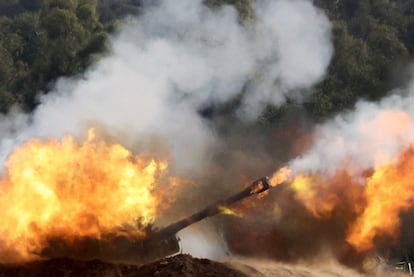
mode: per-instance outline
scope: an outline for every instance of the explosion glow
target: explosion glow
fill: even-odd
[[[397,163],[381,167],[375,170],[373,174],[367,180],[365,194],[367,205],[357,221],[351,228],[348,241],[359,250],[366,250],[373,247],[373,239],[378,235],[386,235],[390,237],[395,238],[400,225],[399,216],[400,212],[408,209],[413,206],[414,188],[413,180],[414,176],[413,168],[414,162],[414,148],[412,147],[400,155]]]
[[[373,167],[354,169],[358,163],[345,162],[343,168],[339,168],[333,173],[327,173],[321,170],[310,173],[296,172],[285,167],[276,172],[271,179],[272,184],[284,182],[290,182],[290,187],[294,192],[297,199],[317,218],[329,218],[334,210],[348,201],[351,205],[352,213],[356,215],[348,224],[346,240],[355,250],[362,252],[375,249],[375,240],[381,237],[397,239],[400,225],[400,213],[406,211],[414,206],[414,175],[413,171],[414,161],[414,145],[410,145],[394,157],[390,157],[389,153],[375,152],[371,153],[375,161]],[[381,141],[384,137],[401,136],[411,123],[410,118],[406,113],[398,111],[380,113],[378,117],[373,119],[373,124],[360,124],[359,128],[366,132],[378,134],[377,140]],[[347,142],[342,139],[337,138],[344,146]],[[348,163],[352,168],[352,170],[347,167]]]
[[[108,144],[97,138],[91,130],[87,139],[83,144],[76,143],[73,137],[67,136],[61,141],[53,139],[47,140],[31,140],[13,152],[6,163],[6,171],[0,182],[0,208],[2,212],[2,223],[0,227],[0,253],[3,261],[29,260],[37,257],[33,253],[38,253],[45,245],[49,236],[62,237],[70,241],[73,236],[87,236],[98,238],[105,232],[116,232],[118,228],[127,225],[135,226],[136,236],[145,236],[144,231],[136,228],[153,222],[160,204],[153,192],[158,177],[167,167],[166,162],[153,160],[147,161],[138,157],[132,157],[131,153],[119,144]]]
[[[109,144],[95,136],[94,132],[90,131],[85,143],[77,143],[72,136],[66,136],[61,142],[55,139],[45,140],[31,140],[13,152],[7,161],[0,185],[0,205],[3,221],[0,227],[0,253],[5,261],[20,261],[36,259],[41,251],[48,246],[49,239],[57,237],[69,242],[79,237],[91,237],[99,240],[109,233],[114,234],[123,232],[126,226],[134,226],[128,229],[135,238],[145,238],[145,227],[153,223],[163,203],[161,192],[155,195],[155,189],[167,167],[165,161],[146,160],[141,157],[133,157],[129,151],[119,144]],[[375,161],[372,167],[362,167],[355,171],[356,163],[346,163],[334,172],[327,173],[322,169],[315,171],[299,171],[293,162],[274,173],[268,181],[273,188],[281,184],[288,185],[294,196],[310,213],[315,220],[323,220],[338,216],[338,209],[352,216],[343,218],[345,233],[343,241],[360,253],[376,249],[376,238],[388,238],[397,239],[400,222],[400,213],[413,207],[414,189],[412,168],[414,161],[414,144],[393,157],[382,153],[372,152]],[[395,116],[406,120],[394,128],[389,128],[387,135],[394,132],[401,135],[404,125],[410,124],[409,118],[403,112],[381,113],[379,118],[374,119],[375,125],[361,124],[360,128],[367,130],[371,133],[384,127],[382,123],[390,121]],[[241,216],[230,208],[223,206],[219,210],[225,214]],[[169,193],[168,197],[171,202],[175,196]],[[340,143],[347,143],[342,138]]]

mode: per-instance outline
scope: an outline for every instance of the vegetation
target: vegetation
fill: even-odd
[[[409,0],[397,0],[393,1],[383,0],[344,0],[338,1],[320,0],[316,3],[325,10],[333,23],[335,53],[327,74],[327,78],[315,88],[315,92],[307,104],[309,111],[318,118],[322,118],[352,107],[358,99],[376,100],[384,96],[389,88],[390,78],[394,71],[403,69],[413,56],[414,52],[414,2]]]
[[[99,0],[98,3],[97,9],[100,16],[100,21],[104,23],[110,23],[114,21],[124,17],[128,15],[137,15],[140,13],[141,5],[141,0]]]
[[[13,104],[17,103],[29,111],[37,107],[36,97],[40,90],[47,94],[48,84],[60,76],[73,75],[85,69],[97,54],[105,50],[105,41],[108,33],[115,22],[129,14],[139,14],[141,7],[141,0],[0,0],[0,112],[7,112]],[[359,98],[374,100],[383,97],[388,90],[390,77],[394,71],[402,69],[414,55],[414,2],[410,0],[340,0],[336,1],[326,0],[315,0],[316,4],[326,11],[332,22],[334,35],[335,53],[326,78],[314,88],[314,92],[306,103],[306,109],[317,118],[323,119],[333,114],[352,107]],[[254,21],[253,0],[203,0],[211,9],[225,4],[234,5],[239,13],[240,22]],[[272,111],[270,107],[263,116],[273,118],[282,110]]]
[[[205,0],[204,3],[208,6],[212,8],[221,7],[219,6],[226,5],[231,5],[235,7],[239,14],[239,18],[241,22],[245,22],[254,19],[254,12],[252,0]]]
[[[93,54],[103,50],[106,34],[96,12],[97,0],[84,0],[80,1],[70,0],[43,0],[37,11],[25,11],[17,14],[13,13],[6,16],[0,17],[0,72],[0,112],[6,112],[13,104],[17,103],[27,110],[32,110],[36,105],[36,96],[38,91],[47,89],[48,83],[60,76],[76,74],[88,65]],[[12,7],[17,7],[16,1],[8,1]]]

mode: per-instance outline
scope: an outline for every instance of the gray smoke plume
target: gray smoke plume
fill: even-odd
[[[359,176],[363,170],[395,162],[401,152],[409,147],[414,140],[414,83],[405,88],[393,91],[389,96],[376,103],[361,101],[357,103],[354,110],[339,115],[333,119],[315,128],[314,143],[308,151],[291,162],[292,168],[299,172],[323,172],[329,175],[339,169],[347,169],[353,176]]]
[[[296,197],[301,193],[301,188],[288,190],[292,197],[275,195],[272,203],[278,203],[282,208],[284,217],[278,225],[270,219],[263,223],[275,226],[267,228],[274,231],[264,239],[261,250],[270,245],[266,254],[280,258],[290,257],[295,260],[299,256],[311,257],[320,251],[320,247],[325,242],[342,263],[363,269],[366,265],[362,261],[372,259],[369,255],[376,251],[388,261],[411,258],[414,242],[411,235],[413,226],[413,194],[411,189],[401,189],[397,183],[389,182],[375,188],[367,182],[373,179],[372,170],[386,166],[398,164],[402,153],[412,156],[414,136],[414,77],[411,82],[389,92],[388,96],[377,102],[359,101],[352,110],[343,113],[315,127],[313,131],[311,146],[299,156],[288,163],[295,173],[309,174],[317,177],[310,185],[311,189],[302,191],[305,198]],[[372,203],[381,206],[374,212],[376,217],[388,220],[391,216],[395,221],[395,230],[390,231],[396,236],[392,237],[388,232],[381,233],[383,226],[376,226],[375,236],[372,240],[373,246],[372,253],[354,251],[347,238],[354,228],[360,228],[355,223]],[[302,206],[308,196],[317,197],[309,202],[313,204],[329,202],[330,197],[335,202],[326,218],[313,214],[311,206]],[[372,193],[376,192],[384,197],[384,191],[398,192],[388,195],[389,199],[396,200],[394,204],[371,201]],[[383,215],[390,210],[394,212],[393,216]],[[275,248],[279,249],[281,254],[273,254]],[[407,173],[401,170],[402,179]],[[301,241],[307,237],[308,241]]]
[[[182,172],[204,171],[213,164],[211,157],[214,147],[223,143],[215,131],[214,124],[201,116],[199,110],[206,106],[225,103],[239,97],[241,101],[236,114],[243,121],[251,121],[259,116],[267,104],[283,105],[287,98],[299,100],[307,96],[312,86],[323,78],[332,56],[331,27],[328,18],[308,0],[255,0],[255,20],[244,25],[239,22],[236,10],[231,5],[212,10],[203,5],[202,0],[185,0],[173,1],[165,0],[143,7],[143,13],[137,18],[131,18],[110,40],[110,52],[94,64],[81,76],[58,79],[50,93],[41,97],[40,104],[32,114],[24,114],[16,110],[0,118],[0,161],[5,161],[14,148],[31,138],[61,137],[68,133],[82,137],[90,127],[98,126],[121,143],[134,150],[164,151],[170,153],[172,166]]]
[[[108,55],[93,65],[80,77],[59,79],[52,92],[41,98],[41,103],[32,115],[26,115],[16,112],[4,117],[0,124],[2,131],[0,143],[1,158],[2,162],[15,146],[32,137],[60,137],[67,133],[83,135],[88,127],[102,126],[128,146],[141,141],[144,136],[153,135],[165,143],[165,147],[172,151],[172,158],[181,168],[189,168],[202,163],[210,146],[217,141],[214,133],[199,115],[198,111],[204,104],[225,102],[237,96],[248,81],[252,83],[238,115],[246,119],[259,115],[264,103],[283,104],[286,97],[303,97],[297,90],[305,90],[322,78],[332,55],[330,27],[328,19],[308,1],[256,1],[256,21],[247,27],[239,24],[235,9],[229,6],[213,11],[204,6],[201,0],[182,0],[177,1],[162,1],[157,5],[147,7],[139,18],[130,20],[111,40],[111,50]]]

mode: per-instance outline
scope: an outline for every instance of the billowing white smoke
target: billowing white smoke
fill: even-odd
[[[332,54],[332,46],[330,42],[330,30],[328,21],[321,11],[314,8],[310,1],[268,1],[257,1],[256,9],[258,20],[253,37],[254,41],[252,46],[255,60],[253,70],[255,75],[251,89],[251,93],[244,98],[244,105],[240,110],[246,117],[253,118],[261,113],[264,103],[271,103],[277,105],[283,104],[288,96],[299,101],[307,91],[302,89],[309,88],[323,77]]]
[[[333,49],[331,41],[330,24],[326,16],[313,6],[311,1],[299,0],[255,0],[255,21],[242,26],[239,22],[236,10],[228,6],[213,11],[204,6],[201,0],[164,0],[153,6],[147,6],[139,18],[130,20],[119,33],[111,38],[111,52],[91,67],[81,77],[60,79],[49,94],[41,98],[41,103],[31,116],[15,111],[0,119],[0,162],[4,161],[12,149],[31,137],[60,137],[68,133],[83,136],[89,127],[102,126],[112,135],[128,146],[148,143],[149,138],[157,138],[172,153],[172,164],[183,171],[207,164],[209,147],[218,142],[218,138],[199,114],[200,108],[212,104],[223,103],[237,96],[244,88],[245,92],[239,112],[241,119],[251,120],[258,116],[266,103],[282,105],[288,97],[300,100],[313,84],[321,80],[330,61]],[[198,236],[189,234],[190,239]]]
[[[165,1],[144,9],[144,14],[126,24],[119,33],[111,39],[111,53],[92,66],[80,78],[60,79],[51,93],[41,99],[41,103],[32,115],[23,115],[16,112],[4,117],[0,124],[1,130],[0,153],[2,162],[14,147],[30,137],[62,136],[67,133],[84,134],[87,128],[102,124],[123,142],[127,144],[149,134],[159,137],[173,153],[173,161],[181,160],[179,166],[186,168],[191,167],[205,159],[206,149],[217,139],[196,111],[205,104],[222,103],[238,95],[247,81],[251,84],[240,110],[241,117],[252,118],[260,113],[264,103],[282,104],[286,97],[302,97],[297,91],[306,89],[322,78],[331,58],[330,25],[327,18],[308,1],[301,0],[256,1],[256,21],[245,28],[239,24],[236,11],[229,6],[213,11],[205,7],[200,0]]]
[[[291,167],[298,172],[323,172],[328,175],[339,169],[346,169],[357,178],[363,170],[395,162],[401,152],[409,148],[414,140],[414,82],[406,88],[393,91],[391,96],[383,99],[377,103],[373,103],[362,101],[358,102],[354,110],[344,113],[316,128],[313,146],[305,153],[291,162]]]

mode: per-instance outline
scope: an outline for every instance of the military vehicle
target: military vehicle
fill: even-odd
[[[145,228],[146,235],[144,239],[140,236],[134,236],[132,230],[125,230],[124,234],[120,232],[106,234],[99,238],[88,238],[82,237],[74,239],[69,242],[60,238],[50,238],[48,242],[48,247],[42,250],[40,256],[46,258],[69,258],[83,260],[97,259],[116,262],[125,262],[139,264],[144,263],[175,254],[180,252],[179,240],[177,233],[190,225],[217,214],[221,213],[224,207],[229,207],[236,202],[249,197],[267,191],[273,187],[269,184],[267,176],[253,182],[243,190],[223,200],[218,201],[191,215],[167,226],[163,228],[153,228],[151,225]],[[280,185],[275,187],[281,187]]]

